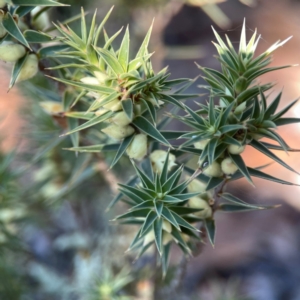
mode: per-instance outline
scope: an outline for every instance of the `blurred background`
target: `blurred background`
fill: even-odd
[[[133,257],[125,253],[133,233],[131,228],[122,228],[109,224],[109,219],[123,211],[125,206],[119,205],[108,213],[104,210],[117,191],[116,180],[124,181],[129,174],[120,175],[120,170],[129,164],[125,159],[110,174],[106,172],[107,165],[100,154],[97,164],[94,157],[86,155],[75,156],[60,150],[70,141],[52,139],[60,133],[57,120],[37,108],[34,102],[46,96],[36,94],[31,86],[21,85],[7,92],[11,68],[10,64],[0,63],[1,160],[0,175],[0,299],[34,299],[38,300],[81,299],[111,300],[116,299],[168,299],[170,295],[162,297],[152,280],[155,272],[151,253],[132,265]],[[283,40],[292,35],[292,39],[275,53],[272,66],[300,63],[300,0],[103,0],[94,1],[65,0],[72,8],[57,8],[49,11],[50,19],[56,22],[77,14],[82,6],[91,13],[97,8],[99,21],[103,18],[111,6],[115,5],[114,11],[105,28],[110,35],[124,25],[130,24],[132,45],[137,49],[154,17],[155,19],[150,51],[155,51],[153,62],[156,70],[168,65],[173,78],[183,77],[194,78],[201,74],[194,62],[206,67],[218,68],[218,62],[214,57],[216,50],[211,42],[214,38],[211,25],[223,36],[228,35],[237,45],[244,17],[249,38],[257,27],[261,38],[257,52],[265,50],[278,40]],[[190,259],[179,299],[228,300],[300,300],[300,188],[255,180],[256,188],[252,189],[242,180],[229,187],[237,194],[254,203],[282,204],[278,209],[259,212],[248,212],[237,214],[218,214],[217,220],[218,227],[215,250],[208,244],[201,255]],[[283,89],[283,106],[300,96],[300,67],[293,67],[264,75],[261,82],[277,82],[270,99]],[[292,148],[300,148],[300,125],[280,127],[280,132]],[[300,177],[274,164],[265,169],[268,173],[289,181],[300,184]],[[244,155],[249,165],[255,167],[268,163],[268,159],[249,148]],[[277,154],[296,170],[300,171],[300,160],[297,152],[288,156],[282,152]],[[300,102],[289,114],[294,117],[300,117]],[[190,92],[203,93],[196,85],[204,83],[198,78]],[[27,171],[20,178],[13,171],[20,167]],[[25,161],[35,157],[36,165],[28,166]],[[180,258],[174,250],[172,261],[178,263]],[[44,158],[42,150],[47,147],[52,150]],[[180,129],[178,124],[171,123],[170,129]],[[13,156],[9,156],[10,151],[17,151]],[[204,95],[199,101],[206,100]],[[92,161],[93,167],[88,167]]]

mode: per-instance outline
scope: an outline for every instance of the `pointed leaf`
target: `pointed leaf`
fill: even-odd
[[[9,12],[7,12],[4,16],[2,20],[2,24],[9,34],[21,43],[31,50],[31,48],[26,39],[23,35],[15,21]]]
[[[128,99],[122,100],[121,102],[123,109],[127,116],[129,120],[132,120],[133,118],[133,104],[131,99],[130,98]]]
[[[206,219],[205,222],[204,222],[208,237],[210,242],[213,247],[214,247],[214,245],[216,230],[215,221],[212,219]]]

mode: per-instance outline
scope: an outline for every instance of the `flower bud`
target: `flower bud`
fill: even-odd
[[[163,245],[166,245],[173,240],[173,238],[171,234],[167,232],[163,232],[162,241]]]
[[[217,162],[215,161],[211,164],[209,166],[207,161],[207,166],[204,166],[204,161],[202,160],[200,161],[199,159],[198,163],[201,168],[203,168],[203,174],[204,174],[210,177],[221,177],[223,175],[220,164]]]
[[[8,44],[4,44],[0,45],[0,60],[2,60],[8,62],[14,62],[18,60],[23,57],[26,53],[26,50],[24,46],[20,44],[10,43],[6,43]]]
[[[122,110],[122,106],[121,101],[120,102],[117,98],[116,100],[114,100],[104,105],[103,104],[103,108],[105,108],[112,111],[117,111]]]
[[[244,102],[242,103],[236,107],[235,111],[234,109],[234,114],[240,114],[245,111],[246,107],[246,102]]]
[[[103,83],[107,78],[107,75],[101,72],[97,71],[95,71],[94,74],[96,77],[99,83]]]
[[[0,8],[3,8],[6,4],[6,0],[0,0]]]
[[[97,78],[93,77],[83,77],[85,78],[81,78],[80,81],[85,84],[94,85],[99,85],[99,82]]]
[[[29,54],[27,58],[17,78],[16,82],[20,82],[31,78],[36,75],[36,74],[38,71],[38,58],[36,54]]]
[[[227,157],[229,158],[225,158],[221,163],[221,168],[223,172],[227,175],[231,175],[235,173],[238,169],[238,168],[234,163],[231,158]]]
[[[163,150],[156,150],[150,154],[150,160],[152,164],[153,171],[157,173],[161,173],[162,172],[165,160],[166,160],[167,152]],[[173,154],[169,154],[168,171],[170,171],[172,167],[176,165],[175,161],[175,157]]]
[[[107,135],[111,137],[119,140],[131,135],[132,134],[134,133],[134,128],[130,126],[124,126],[122,127],[112,124],[107,127],[103,129],[102,128],[102,132],[106,133]]]
[[[235,92],[238,94],[239,94],[244,91],[247,87],[248,83],[246,78],[242,76],[240,77],[236,80],[236,81],[234,85]]]
[[[199,209],[203,209],[200,211],[193,214],[197,216],[197,217],[205,219],[211,217],[212,213],[212,209],[211,208],[206,201],[199,197],[193,197],[189,199],[188,203],[189,207]]]
[[[145,246],[146,245],[155,240],[155,238],[154,231],[152,230],[148,233],[147,233],[144,239],[143,245]]]
[[[187,188],[189,193],[199,192],[200,193],[204,193],[206,190],[207,184],[202,182],[202,181],[195,179],[193,180],[192,180],[189,184]]]
[[[143,134],[139,134],[135,135],[131,143],[127,149],[126,151],[129,157],[138,160],[142,160],[143,158],[147,153],[147,135]]]
[[[229,153],[234,154],[240,154],[245,150],[245,146],[241,146],[230,144],[232,145],[227,146],[229,147],[227,148]]]
[[[170,233],[172,232],[172,226],[169,221],[165,220],[163,220],[163,222],[162,229],[167,232]]]
[[[39,7],[35,7],[31,12],[32,19],[32,23],[38,30],[42,31],[46,28],[50,27],[51,25],[51,24],[48,13],[46,12],[44,12],[41,14],[35,19],[34,16],[41,11],[42,7],[38,6]]]
[[[63,106],[61,103],[54,101],[46,101],[39,103],[41,107],[42,107],[45,112],[51,115],[55,115],[60,113],[64,111]]]
[[[201,140],[201,141],[194,143],[194,146],[195,148],[203,150],[209,142],[211,140],[209,139],[204,139],[206,140]]]
[[[112,122],[119,126],[125,126],[131,123],[132,120],[128,118],[127,114],[123,111],[121,112],[119,112],[114,115],[111,119]]]

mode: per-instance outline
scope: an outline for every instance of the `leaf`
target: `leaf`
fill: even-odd
[[[152,118],[152,122],[155,126],[156,122],[156,110],[154,106],[150,101],[146,101],[145,99],[141,98],[140,100],[143,102],[147,109],[150,114],[151,120]]]
[[[68,148],[63,149],[66,150],[80,152],[89,152],[93,153],[104,152],[113,151],[117,151],[120,145],[121,144],[100,144],[98,145],[84,146],[80,147]]]
[[[141,181],[145,187],[151,190],[154,190],[155,187],[154,184],[148,176],[137,167],[133,161],[132,162],[136,172],[141,180]]]
[[[23,6],[68,6],[70,5],[60,3],[56,1],[52,0],[12,0],[12,1],[14,5]]]
[[[222,193],[221,196],[226,200],[230,202],[232,202],[237,205],[251,208],[256,209],[265,209],[266,207],[255,205],[250,204],[245,202],[237,197],[229,193]],[[269,208],[271,208],[270,206]]]
[[[100,116],[97,116],[93,118],[87,122],[68,132],[60,136],[64,136],[69,135],[75,132],[80,131],[84,129],[86,129],[102,122],[106,120],[112,116],[114,112],[110,111],[107,112]]]
[[[141,202],[145,201],[152,200],[153,197],[146,192],[142,189],[141,189],[131,186],[126,185],[119,183],[118,185],[120,186],[123,192],[128,191],[138,197],[142,200]]]
[[[150,211],[145,220],[142,229],[141,227],[140,236],[149,229],[157,218],[157,214],[153,211]]]
[[[216,228],[214,219],[205,219],[204,223],[205,225],[206,230],[208,235],[209,240],[212,246],[214,247],[215,236],[216,232]]]
[[[116,57],[111,54],[111,52],[105,49],[97,48],[95,48],[95,49],[103,59],[109,67],[116,77],[117,76],[123,73],[124,73],[123,67],[122,66],[119,62]]]
[[[121,143],[119,148],[117,152],[115,157],[114,157],[113,161],[110,166],[110,169],[112,169],[114,165],[118,162],[121,157],[122,157],[126,150],[129,146],[133,139],[135,135],[134,134],[132,135],[127,137],[123,139],[122,143]]]
[[[10,90],[14,85],[15,84],[19,74],[20,74],[22,68],[28,56],[28,53],[25,54],[27,55],[25,55],[17,61],[14,65],[11,76],[10,80],[9,89]]]
[[[36,7],[33,6],[20,6],[16,9],[15,14],[16,14],[20,17],[18,18],[21,18],[26,15],[30,12]]]
[[[129,120],[132,120],[133,118],[133,104],[131,99],[129,98],[121,101],[122,107],[127,116]]]
[[[230,204],[221,204],[218,209],[221,211],[228,212],[242,212],[246,211],[257,210],[257,208],[250,207],[238,205]]]
[[[164,205],[163,204],[161,201],[155,201],[153,202],[154,204],[155,210],[158,217],[160,218],[161,216]]]
[[[69,118],[67,119],[68,125],[68,129],[72,131],[72,130],[78,126],[78,119]],[[80,133],[76,132],[70,135],[73,147],[78,147],[79,145],[79,134]]]
[[[171,245],[170,243],[165,246],[164,246],[163,250],[163,254],[161,258],[162,262],[162,266],[163,278],[167,277],[166,276],[169,262],[169,256]]]
[[[281,118],[274,121],[274,122],[277,126],[281,126],[295,123],[300,123],[300,118]]]
[[[153,26],[153,21],[149,29],[141,46],[136,56],[136,58],[141,57],[143,57],[148,54],[148,47],[150,39]]]
[[[4,16],[2,22],[3,27],[6,29],[9,34],[21,43],[31,50],[31,48],[26,39],[23,35],[15,21],[9,12],[7,12]]]
[[[39,53],[40,58],[44,58],[53,56],[58,52],[67,50],[69,47],[65,45],[52,45],[54,46],[49,46],[41,48],[38,51],[38,55]]]
[[[162,255],[162,228],[163,222],[162,218],[157,218],[159,219],[156,219],[153,225],[153,229],[154,233],[156,246],[158,251],[161,257]]]
[[[98,85],[94,85],[86,84],[81,82],[73,81],[65,79],[52,77],[50,76],[46,76],[60,82],[64,83],[64,84],[73,86],[85,89],[89,91],[100,92],[98,93],[108,94],[115,93],[115,89]]]
[[[191,230],[194,231],[199,231],[199,230],[191,225],[180,216],[173,211],[172,215],[173,215],[175,219],[178,224],[179,225],[186,228]]]
[[[130,40],[129,29],[127,25],[126,31],[124,36],[119,50],[118,59],[120,63],[124,70],[125,71],[127,71],[127,69],[129,58],[129,52]]]
[[[140,130],[146,134],[150,136],[159,142],[170,147],[172,147],[169,143],[154,126],[145,118],[141,116],[137,116],[133,121],[132,124],[138,128]]]
[[[272,159],[286,168],[291,171],[297,174],[300,174],[297,172],[283,161],[273,153],[266,147],[261,143],[260,142],[253,139],[250,143],[250,145],[256,149]]]
[[[264,117],[264,119],[268,120],[273,114],[275,114],[276,111],[280,102],[281,97],[282,93],[283,92],[280,92],[270,105],[268,107],[265,112]]]
[[[180,231],[181,231],[181,230],[177,222],[172,213],[167,207],[163,207],[162,212],[162,216],[174,226]]]
[[[206,187],[206,191],[208,191],[215,188],[221,184],[224,180],[223,178],[215,177],[211,177]]]
[[[230,153],[229,152],[230,157],[233,161],[240,171],[246,178],[251,185],[254,186],[254,184],[249,173],[247,168],[241,156],[239,155],[234,155]]]
[[[28,43],[44,43],[53,41],[53,38],[50,36],[44,33],[35,31],[33,30],[25,30],[23,34]]]
[[[122,193],[119,193],[110,203],[108,206],[105,211],[109,211],[118,201],[122,199],[123,195]],[[138,178],[139,177],[135,176],[131,178],[126,183],[127,186],[134,186],[136,183],[138,179]]]

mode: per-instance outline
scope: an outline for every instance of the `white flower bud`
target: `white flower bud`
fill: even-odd
[[[246,107],[246,102],[244,102],[242,103],[236,107],[235,111],[233,112],[236,114],[240,114],[245,111]]]
[[[48,13],[46,12],[44,12],[41,14],[35,19],[32,18],[32,23],[38,30],[42,31],[47,28],[51,26],[51,24]],[[44,7],[37,6],[39,7],[35,7],[31,12],[31,16],[33,17]]]
[[[170,233],[172,232],[172,226],[170,222],[166,220],[163,220],[163,222],[162,229],[167,232]]]
[[[135,135],[131,143],[127,149],[126,151],[129,157],[138,160],[142,160],[147,153],[147,135],[143,134],[138,134],[136,135]]]
[[[107,78],[107,75],[101,72],[97,71],[95,71],[94,74],[96,77],[99,83],[103,83]]]
[[[181,233],[181,236],[185,242],[188,242],[189,241],[191,237],[188,235],[184,233]]]
[[[240,154],[245,150],[245,146],[231,145],[233,144],[229,145],[227,149],[228,149],[229,153],[234,154]]]
[[[219,163],[215,161],[210,165],[203,167],[203,161],[201,160],[198,161],[199,166],[203,168],[203,174],[204,174],[210,177],[221,177],[223,175],[220,164]]]
[[[224,173],[228,175],[234,174],[238,169],[238,168],[234,163],[231,158],[225,158],[221,163],[221,168]]]
[[[144,239],[143,245],[145,246],[146,245],[151,242],[155,240],[155,238],[154,231],[152,230],[148,233],[147,233]]]
[[[122,127],[112,124],[105,128],[101,130],[111,137],[119,140],[131,135],[132,134],[134,133],[134,128],[130,126],[124,126]]]
[[[202,182],[202,181],[195,179],[193,180],[192,180],[189,184],[187,188],[189,193],[199,192],[200,193],[204,193],[206,189],[207,185],[207,184]]]
[[[201,140],[201,141],[194,143],[194,146],[195,148],[203,150],[209,142],[211,140],[209,139],[204,139],[206,140]]]
[[[163,232],[162,242],[164,246],[165,245],[166,245],[173,240],[173,238],[171,234],[167,232]]]
[[[103,104],[103,108],[105,108],[112,111],[117,111],[122,110],[122,106],[121,101],[120,102],[117,98],[116,100],[114,100],[104,105]]]
[[[85,78],[81,78],[80,81],[83,83],[91,85],[99,85],[99,82],[97,78],[93,77],[83,77]]]
[[[211,217],[212,213],[212,209],[211,208],[206,201],[199,197],[193,197],[189,199],[188,203],[189,207],[199,209],[203,209],[200,211],[193,214],[197,216],[197,217],[205,219]]]
[[[46,101],[39,103],[41,107],[42,107],[45,112],[51,115],[55,115],[60,113],[64,111],[63,106],[61,103],[53,101]]]
[[[152,164],[153,170],[153,171],[157,173],[161,173],[162,172],[165,160],[166,160],[167,152],[163,150],[156,150],[150,154],[150,160]],[[175,161],[175,157],[173,154],[169,154],[168,171],[170,171],[172,167],[176,165]]]
[[[253,135],[252,133],[252,138],[256,140],[259,140],[263,138],[263,135],[255,133]]]
[[[27,58],[17,78],[16,82],[20,82],[31,78],[36,75],[36,74],[38,71],[38,58],[36,54],[29,54]]]
[[[0,60],[6,61],[9,62],[14,62],[18,60],[23,57],[26,53],[26,50],[24,46],[20,44],[10,43],[6,43],[8,44],[4,44],[0,45]]]
[[[111,119],[111,121],[117,125],[121,126],[125,126],[131,123],[132,120],[128,118],[127,114],[123,111],[121,112],[119,112],[114,115]]]

